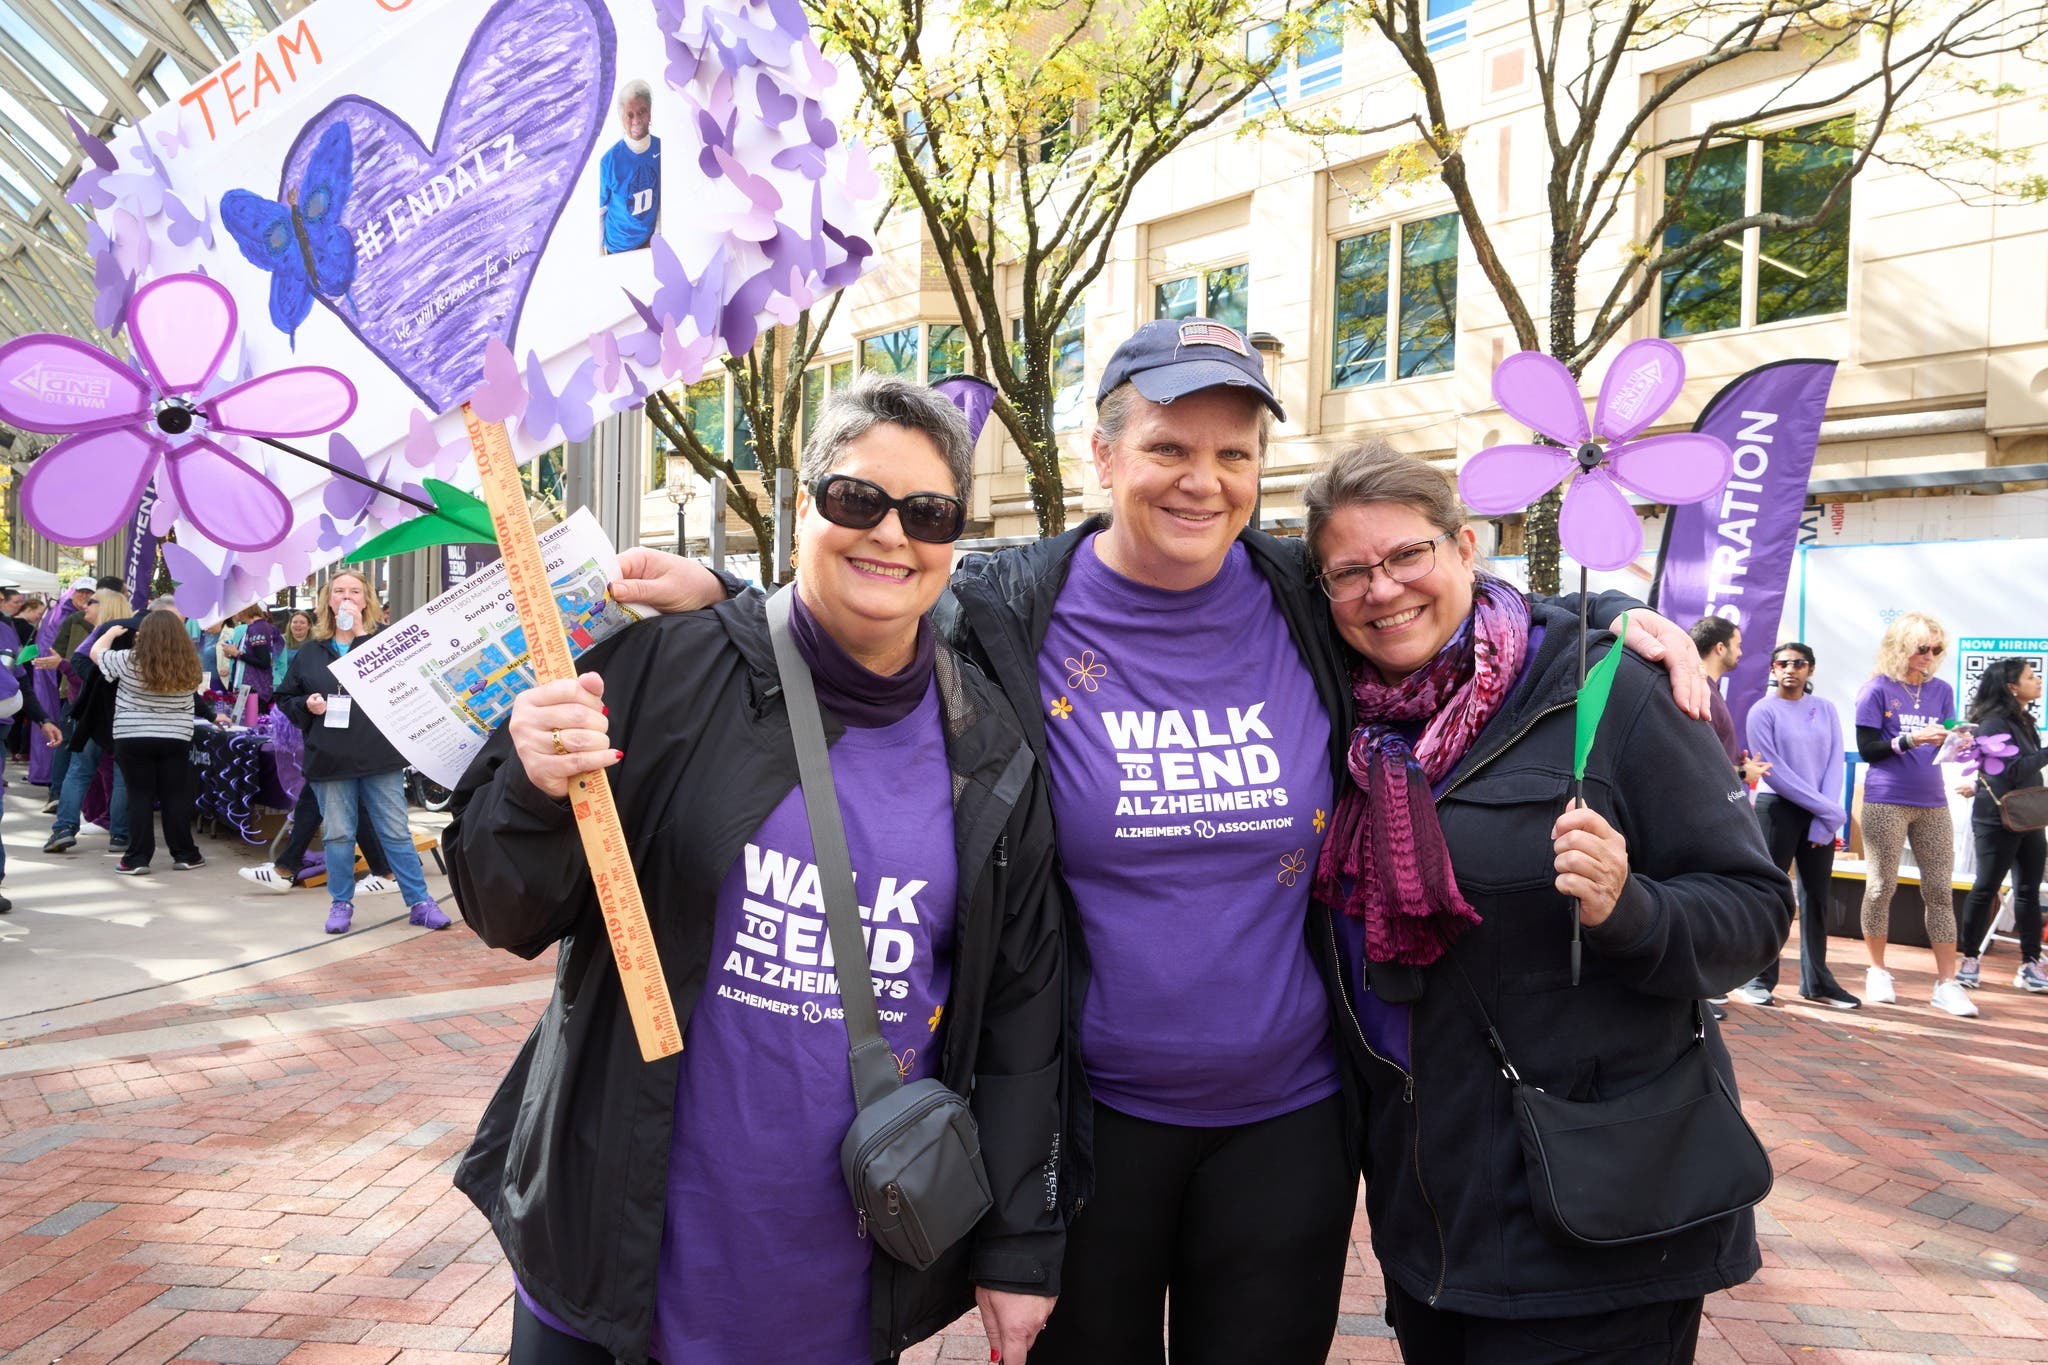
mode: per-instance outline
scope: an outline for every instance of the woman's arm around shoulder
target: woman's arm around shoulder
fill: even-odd
[[[1626,840],[1629,875],[1606,920],[1585,930],[1588,947],[1615,962],[1634,987],[1653,994],[1688,1000],[1721,993],[1749,979],[1780,952],[1789,932],[1793,903],[1790,880],[1771,862],[1746,792],[1736,784],[1714,733],[1679,714],[1648,664],[1624,659],[1593,758],[1614,795],[1614,823]]]

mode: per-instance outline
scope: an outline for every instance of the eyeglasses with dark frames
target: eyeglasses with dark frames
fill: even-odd
[[[1356,600],[1370,591],[1374,571],[1383,571],[1391,583],[1404,584],[1416,581],[1433,571],[1436,546],[1456,533],[1446,532],[1436,537],[1401,547],[1383,559],[1371,564],[1348,565],[1325,572],[1317,580],[1325,595],[1333,602]]]
[[[1923,654],[1938,658],[1945,654],[1945,644],[1922,644],[1910,652],[1914,655],[1919,655]]]
[[[957,540],[965,530],[968,509],[961,498],[935,492],[916,492],[897,499],[877,484],[848,474],[829,472],[814,479],[808,487],[814,503],[825,520],[846,528],[865,530],[879,525],[891,510],[897,512],[904,535],[926,543],[947,544]]]

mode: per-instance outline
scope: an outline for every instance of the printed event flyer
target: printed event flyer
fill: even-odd
[[[518,621],[504,563],[493,562],[334,663],[334,672],[353,698],[414,767],[439,784],[452,787],[534,677],[523,629]],[[617,572],[616,552],[590,512],[581,508],[540,537],[540,545],[572,654],[579,658],[586,650],[648,614],[611,600],[606,589]]]

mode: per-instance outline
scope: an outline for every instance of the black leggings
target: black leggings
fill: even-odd
[[[1972,819],[1977,870],[1974,885],[1965,902],[1959,951],[1965,956],[1976,957],[1991,929],[1993,903],[2005,875],[2013,872],[2015,922],[2023,961],[2034,962],[2040,959],[2043,931],[2039,892],[2048,858],[2048,831],[2011,832],[1998,824]]]
[[[1703,1302],[1700,1297],[1567,1317],[1528,1319],[1494,1319],[1430,1308],[1389,1279],[1387,1283],[1387,1320],[1394,1329],[1404,1360],[1413,1365],[1687,1365],[1695,1359]]]
[[[515,1293],[513,1331],[508,1365],[614,1365],[614,1356],[601,1347],[559,1331],[545,1323],[533,1313],[521,1296]]]
[[[1807,810],[1773,793],[1758,796],[1756,810],[1772,862],[1781,869],[1794,868],[1797,872],[1800,934],[1800,990],[1803,996],[1816,997],[1827,987],[1840,988],[1826,965],[1827,913],[1835,851],[1832,844],[1814,845],[1808,838],[1813,818]],[[1756,979],[1768,987],[1776,987],[1779,977],[1779,959],[1773,958]]]
[[[192,863],[202,861],[191,831],[194,797],[194,780],[189,741],[163,738],[116,739],[113,753],[127,787],[130,813],[130,845],[119,861],[126,867],[148,866],[153,858],[155,846],[153,811],[159,800],[166,843],[174,861]]]
[[[1359,1178],[1344,1150],[1341,1099],[1334,1096],[1289,1114],[1236,1127],[1204,1128],[1150,1122],[1095,1105],[1094,1139],[1097,1197],[1082,1210],[1069,1233],[1059,1303],[1030,1357],[1032,1365],[1155,1365],[1166,1360],[1161,1338],[1170,1336],[1173,1365],[1323,1365],[1333,1341]],[[1170,1288],[1173,1318],[1161,1331]]]

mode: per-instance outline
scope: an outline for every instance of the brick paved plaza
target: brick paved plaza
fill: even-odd
[[[448,1182],[474,1121],[547,996],[552,958],[529,964],[484,949],[463,926],[434,935],[406,928],[395,897],[363,901],[356,935],[326,941],[309,928],[327,908],[322,894],[240,894],[231,869],[253,852],[210,840],[208,878],[114,879],[102,867],[23,855],[37,824],[18,784],[8,806],[10,919],[1,922],[0,1096],[0,1357],[9,1362],[317,1362],[419,1365],[500,1360],[509,1344],[511,1277],[481,1219]],[[1779,1183],[1759,1218],[1766,1268],[1758,1281],[1710,1299],[1700,1358],[1706,1362],[2048,1360],[2048,1001],[2013,991],[2011,954],[1988,960],[1980,1021],[1955,1021],[1919,1003],[1843,1014],[1806,1007],[1730,1008],[1728,1027],[1751,1117],[1773,1150]],[[67,913],[117,926],[204,912],[295,931],[305,950],[179,986],[24,1015],[7,985]],[[1333,1361],[1394,1361],[1362,1218]],[[910,1360],[986,1360],[986,1344],[966,1323]],[[1902,998],[1923,1002],[1932,979],[1927,953],[1894,949]],[[63,876],[62,905],[38,894],[39,878]],[[1861,959],[1855,945],[1835,944],[1838,964]]]

